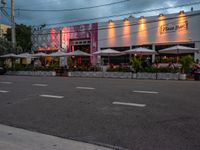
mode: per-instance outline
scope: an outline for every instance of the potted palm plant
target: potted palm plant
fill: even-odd
[[[139,59],[134,56],[131,60],[131,63],[135,73],[139,72],[142,68],[141,62],[140,59]]]
[[[193,63],[193,57],[190,55],[186,55],[188,56],[183,56],[180,60],[180,62],[182,66],[181,65],[181,70],[179,78],[181,80],[186,80],[186,72],[187,74],[190,70]]]

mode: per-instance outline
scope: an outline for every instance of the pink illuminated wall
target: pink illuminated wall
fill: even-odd
[[[54,47],[52,48],[56,47],[56,29],[54,28],[53,27],[50,31],[51,43],[50,42],[51,46],[52,47]]]
[[[68,27],[66,27],[62,28],[62,35],[61,42],[62,48],[66,49],[67,52],[73,51],[72,50],[70,47],[70,40],[86,39],[90,39],[91,42],[90,47],[90,52],[91,54],[97,51],[98,47],[98,24],[96,23],[92,24],[89,24],[79,25]],[[91,56],[91,62],[93,65],[96,61],[96,57],[95,56]]]

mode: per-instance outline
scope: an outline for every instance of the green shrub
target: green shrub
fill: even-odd
[[[182,73],[187,73],[191,70],[191,66],[193,63],[193,57],[190,55],[186,55],[188,56],[183,56],[180,60],[181,65],[182,63],[182,68],[181,69]]]
[[[140,59],[139,59],[135,57],[134,56],[131,60],[132,67],[134,68],[135,72],[139,72],[142,68],[141,62]]]
[[[111,67],[106,70],[109,72],[131,72],[130,67],[126,66],[118,66],[116,67]]]

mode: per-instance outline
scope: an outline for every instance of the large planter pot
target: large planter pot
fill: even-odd
[[[180,73],[179,76],[179,80],[186,80],[186,74],[184,74]]]

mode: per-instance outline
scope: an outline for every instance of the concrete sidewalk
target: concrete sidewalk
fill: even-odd
[[[65,139],[52,136],[38,133],[32,132],[25,130],[7,126],[3,125],[0,125],[0,150],[112,150],[107,148],[106,148],[90,144],[81,142],[77,142],[72,140],[67,140]]]

